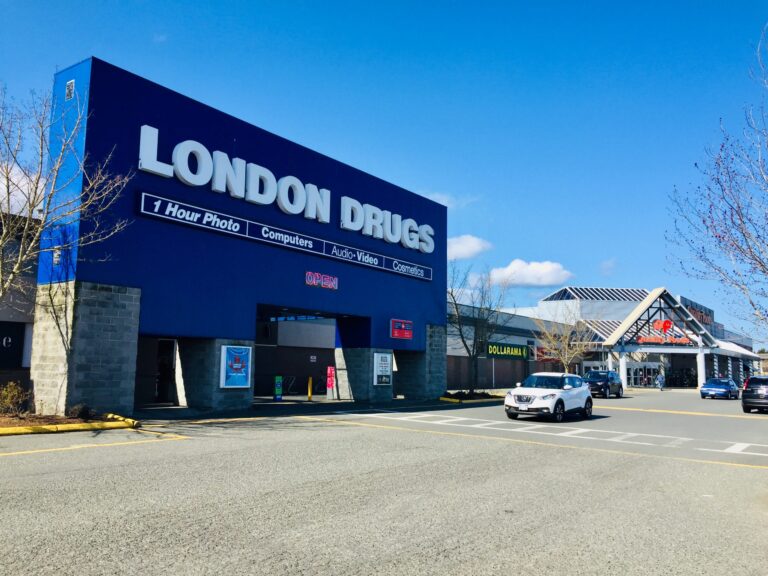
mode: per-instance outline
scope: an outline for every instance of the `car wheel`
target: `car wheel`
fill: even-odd
[[[555,422],[559,423],[563,421],[565,416],[564,405],[561,401],[558,401],[555,406],[552,414],[552,418]]]
[[[583,418],[586,419],[590,419],[592,416],[593,408],[593,404],[591,398],[588,398],[585,403],[583,410]]]
[[[703,394],[701,394],[701,399],[706,399],[706,396]]]
[[[518,414],[513,412],[507,412],[506,414],[509,419],[516,419],[518,418]]]
[[[743,412],[746,413],[750,413],[752,409],[746,406],[742,406]]]
[[[604,398],[608,399],[610,396],[610,387],[608,386],[606,386],[603,392]]]
[[[616,394],[617,399],[623,397],[623,386],[619,386]]]

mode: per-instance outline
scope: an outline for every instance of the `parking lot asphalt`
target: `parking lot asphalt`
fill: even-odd
[[[145,429],[0,438],[0,553],[2,574],[383,574],[660,574],[764,575],[768,564],[768,547],[746,543],[760,541],[768,525],[768,414],[743,414],[738,401],[701,400],[694,391],[636,390],[621,399],[595,399],[595,418],[585,421],[575,417],[558,424],[527,418],[508,420],[499,401],[486,404],[397,403],[373,407],[333,404],[307,408],[265,407],[228,418],[172,420],[158,418]]]

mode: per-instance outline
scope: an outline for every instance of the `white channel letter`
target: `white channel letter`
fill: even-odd
[[[245,197],[246,167],[245,159],[235,158],[230,162],[228,155],[220,151],[213,151],[213,171],[212,190],[216,192],[222,193],[228,190],[231,197],[241,199]]]
[[[340,228],[353,231],[358,231],[363,228],[364,220],[364,213],[362,204],[358,201],[349,197],[343,196],[341,199],[341,215]]]
[[[432,253],[434,250],[434,238],[433,240],[434,230],[430,225],[426,224],[419,226],[419,250],[423,253]]]
[[[383,213],[384,227],[383,225],[384,233],[384,239],[386,242],[394,244],[400,242],[401,238],[402,222],[402,216],[398,214],[393,214],[389,211],[384,210]]]
[[[173,151],[173,159],[174,171],[178,179],[190,186],[201,186],[207,184],[211,179],[213,172],[213,163],[212,158],[209,152],[201,143],[191,140],[186,140],[176,145]],[[189,163],[189,159],[190,155],[194,155],[197,162],[197,172],[192,172]]]
[[[254,163],[247,163],[246,192],[245,200],[252,203],[263,205],[267,205],[271,204],[275,201],[277,194],[277,182],[273,173],[268,169]]]
[[[314,219],[321,223],[330,223],[330,218],[331,202],[330,191],[326,189],[319,189],[313,184],[309,183],[305,185],[306,195],[306,206],[304,212],[304,217],[308,219]]]
[[[149,125],[142,125],[140,132],[139,169],[154,174],[168,178],[173,177],[173,165],[157,161],[158,140],[159,130]]]
[[[294,215],[303,212],[306,204],[306,191],[301,181],[297,178],[293,176],[284,176],[277,181],[277,204],[284,213]]]
[[[419,241],[418,226],[415,220],[409,218],[402,221],[402,231],[401,244],[405,247],[413,249],[419,249]]]
[[[364,235],[379,239],[383,238],[383,229],[382,225],[383,219],[383,215],[381,209],[373,205],[367,204],[363,204],[365,218],[362,233]]]

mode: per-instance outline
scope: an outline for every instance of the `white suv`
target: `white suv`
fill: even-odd
[[[566,373],[552,373],[545,372],[530,374],[523,383],[517,383],[516,388],[506,394],[504,406],[507,416],[511,419],[516,419],[521,414],[528,414],[538,416],[547,416],[557,422],[562,422],[566,413],[573,412],[579,412],[583,417],[589,419],[592,415],[592,400],[589,385],[577,375]]]

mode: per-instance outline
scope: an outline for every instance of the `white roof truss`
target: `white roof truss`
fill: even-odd
[[[663,319],[668,318],[679,323],[684,332],[691,333],[698,342],[706,346],[717,347],[717,341],[691,313],[672,295],[663,287],[652,290],[647,296],[622,322],[604,342],[604,346],[612,347],[622,341],[631,341],[642,331],[647,329],[654,319]]]

